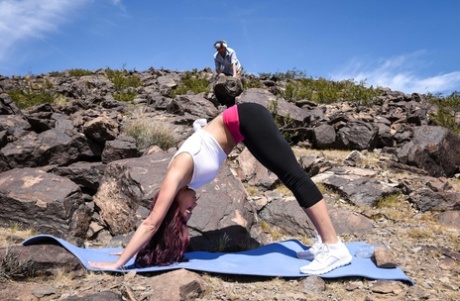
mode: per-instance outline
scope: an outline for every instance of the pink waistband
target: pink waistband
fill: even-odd
[[[229,108],[223,111],[222,115],[223,117],[223,121],[227,128],[230,132],[236,144],[244,140],[244,136],[240,133],[240,125],[238,112],[237,105],[234,105]]]

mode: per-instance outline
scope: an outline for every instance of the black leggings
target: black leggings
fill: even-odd
[[[238,113],[240,125],[240,131],[244,138],[243,142],[256,159],[268,169],[277,175],[280,180],[291,190],[302,208],[308,208],[320,201],[323,197],[315,184],[301,167],[297,161],[289,143],[283,137],[273,119],[272,115],[264,106],[254,103],[242,103],[238,105]]]

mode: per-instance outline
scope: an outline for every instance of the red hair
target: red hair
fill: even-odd
[[[184,218],[180,210],[177,193],[175,198],[164,219],[159,229],[146,245],[137,253],[135,261],[135,265],[139,267],[145,267],[159,265],[167,265],[181,261],[190,241],[188,229]],[[159,193],[157,192],[152,200],[151,209],[152,210],[158,197]]]

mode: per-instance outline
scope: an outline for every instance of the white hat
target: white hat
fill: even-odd
[[[223,47],[227,48],[227,44],[225,40],[221,40],[216,42],[215,41],[214,46],[217,50],[218,49],[222,47]]]

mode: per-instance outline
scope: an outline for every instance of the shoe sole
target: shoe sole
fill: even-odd
[[[325,268],[321,270],[317,271],[309,271],[303,268],[308,266],[309,265],[300,268],[300,272],[304,273],[305,274],[315,275],[319,275],[327,273],[337,268],[350,264],[352,260],[352,256],[350,254],[349,257],[345,258],[344,258]]]

